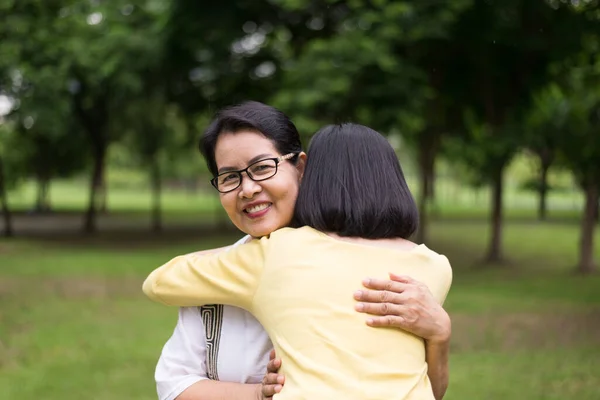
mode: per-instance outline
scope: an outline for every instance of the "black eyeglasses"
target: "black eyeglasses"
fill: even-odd
[[[221,193],[227,193],[236,189],[241,185],[242,179],[242,172],[246,172],[249,178],[255,181],[263,181],[272,177],[277,174],[279,162],[290,159],[297,155],[297,153],[289,153],[289,154],[275,158],[269,158],[260,160],[253,163],[243,170],[231,171],[224,172],[211,180],[211,184]]]

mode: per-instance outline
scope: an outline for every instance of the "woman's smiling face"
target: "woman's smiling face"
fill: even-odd
[[[256,182],[249,178],[246,173],[242,173],[242,182],[238,188],[230,192],[220,194],[220,202],[231,220],[237,228],[253,237],[261,237],[288,225],[292,218],[300,180],[304,170],[306,155],[301,152],[297,162],[283,161],[279,162],[277,174],[267,180]],[[249,130],[243,130],[233,133],[224,132],[220,134],[215,146],[215,160],[219,173],[225,170],[242,170],[252,163],[261,159],[278,157],[283,155],[278,152],[273,142],[258,132]]]

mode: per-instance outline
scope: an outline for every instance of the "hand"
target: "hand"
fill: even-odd
[[[374,327],[393,327],[400,328],[431,342],[447,342],[451,334],[451,324],[450,317],[442,307],[434,298],[427,286],[407,276],[400,276],[390,273],[390,280],[366,279],[362,284],[370,290],[362,290],[355,292],[354,298],[361,301],[354,306],[357,311],[373,315],[374,316],[367,319],[367,324]]]
[[[275,350],[272,350],[270,354],[270,359],[267,365],[267,372],[264,378],[261,387],[261,395],[263,400],[272,400],[273,396],[281,391],[283,387],[285,380],[284,376],[278,373],[279,369],[281,366],[281,359],[277,359],[275,354]]]

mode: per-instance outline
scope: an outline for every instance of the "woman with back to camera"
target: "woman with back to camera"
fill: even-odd
[[[155,375],[159,400],[216,400],[225,399],[244,400],[270,396],[281,389],[284,377],[275,373],[280,363],[276,360],[268,361],[272,345],[265,331],[251,314],[237,307],[218,305],[180,308],[176,329],[164,347],[157,365]],[[290,152],[299,152],[297,159],[288,160],[278,165],[278,173],[267,180],[257,181],[256,187],[245,181],[236,190],[220,194],[220,201],[235,226],[248,235],[237,243],[245,241],[249,236],[260,237],[289,224],[292,216],[285,192],[291,190],[295,198],[305,159],[297,129],[287,116],[275,108],[256,102],[248,102],[221,110],[201,138],[200,147],[212,174],[216,177],[219,169],[234,166],[239,170],[248,167],[252,159],[261,154],[281,156]],[[371,314],[372,326],[390,326],[406,330],[425,339],[428,368],[428,373],[438,399],[442,398],[448,385],[448,354],[451,325],[449,316],[436,301],[426,286],[408,277],[392,278],[397,281],[370,279],[365,285],[368,289],[359,290],[355,296],[362,311]],[[257,220],[243,212],[240,206],[267,197],[275,206]],[[265,377],[264,372],[267,364],[271,370]]]
[[[348,295],[356,280],[368,274],[384,278],[389,265],[426,283],[438,302],[443,302],[451,282],[451,271],[447,259],[422,245],[418,246],[406,240],[417,227],[417,212],[394,152],[385,138],[368,128],[352,124],[326,128],[318,133],[311,144],[306,172],[298,196],[295,219],[299,229],[280,229],[265,237],[216,255],[201,257],[193,255],[178,257],[152,273],[144,285],[145,292],[156,300],[175,305],[196,305],[215,302],[242,307],[254,313],[266,329],[283,361],[282,372],[287,379],[279,398],[374,398],[423,399],[435,398],[427,374],[426,347],[423,339],[401,330],[375,330],[357,323],[361,317],[352,311],[352,300]],[[217,180],[220,189],[231,189],[249,179],[238,171],[229,171]],[[263,165],[251,172],[266,177],[272,167],[277,174],[277,166]],[[259,212],[265,209],[261,202],[245,212]]]
[[[180,308],[176,329],[164,347],[157,365],[155,375],[159,400],[219,400],[223,399],[252,400],[263,396],[267,398],[281,389],[285,377],[275,372],[281,362],[272,360],[267,363],[272,345],[265,331],[251,314],[237,307],[218,305]],[[291,206],[285,193],[291,191],[294,202],[305,159],[297,129],[287,116],[275,108],[256,102],[248,102],[221,110],[201,137],[200,148],[214,177],[218,175],[219,169],[234,166],[239,170],[250,167],[250,161],[259,155],[281,156],[290,152],[300,153],[297,158],[280,163],[275,175],[254,185],[246,179],[236,190],[220,194],[221,204],[236,227],[247,234],[238,244],[250,237],[260,237],[289,224],[292,216]],[[408,277],[391,277],[397,281],[370,279],[362,285],[368,287],[355,293],[359,311],[371,314],[372,326],[388,326],[407,330],[425,340],[429,376],[437,398],[442,398],[448,385],[448,359],[451,325],[449,316],[435,300],[425,285]],[[245,213],[241,206],[266,197],[274,204],[266,214],[257,219]],[[264,371],[267,364],[270,372],[265,376]]]

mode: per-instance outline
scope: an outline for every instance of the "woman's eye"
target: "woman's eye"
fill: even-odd
[[[237,178],[237,175],[235,174],[231,174],[226,176],[222,178],[221,177],[221,182],[225,183],[226,182],[230,181]]]

